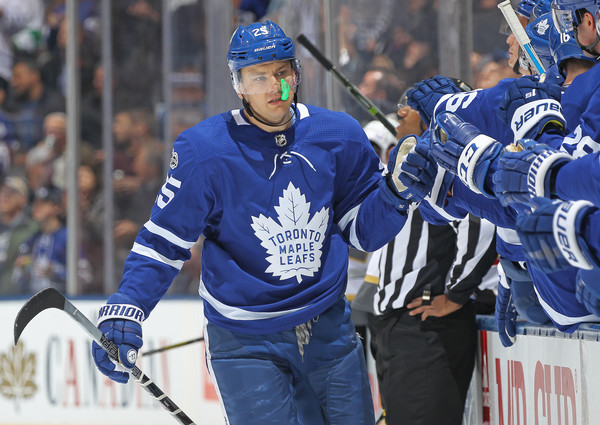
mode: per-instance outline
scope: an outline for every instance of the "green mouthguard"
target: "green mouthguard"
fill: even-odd
[[[281,79],[281,89],[282,91],[281,100],[285,101],[288,99],[289,95],[290,88],[289,84],[284,80],[286,79]]]

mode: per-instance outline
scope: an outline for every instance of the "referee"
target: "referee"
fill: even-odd
[[[472,295],[477,287],[492,274],[491,268],[497,257],[495,246],[495,227],[490,223],[470,215],[463,219],[438,226],[425,222],[418,209],[413,209],[401,232],[389,243],[371,256],[365,281],[378,284],[373,301],[374,315],[369,316],[369,327],[383,407],[386,411],[386,425],[410,424],[417,425],[462,424],[465,399],[473,371],[476,353],[477,331]]]

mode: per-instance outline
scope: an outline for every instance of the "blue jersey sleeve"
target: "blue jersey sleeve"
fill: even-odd
[[[556,176],[555,193],[560,199],[567,200],[587,200],[593,203],[597,206],[600,206],[600,152],[587,155],[566,164],[560,168]]]
[[[583,156],[600,150],[600,62],[593,67],[575,78],[571,85],[566,88],[561,99],[561,104],[567,125],[566,130],[566,135],[553,131],[541,134],[537,141],[541,143],[545,143],[555,148],[566,152],[575,158]]]
[[[148,220],[139,233],[125,264],[123,277],[118,291],[138,301],[147,318],[150,312],[166,292],[172,281],[182,268],[184,262],[190,258],[190,250],[201,234],[205,230],[206,222],[205,218],[214,201],[204,178],[211,173],[200,173],[199,170],[206,170],[207,164],[199,164],[193,146],[184,133],[174,143],[171,165],[167,178],[158,195]]]
[[[504,97],[507,87],[514,82],[514,78],[508,78],[500,81],[496,86],[486,89],[481,89],[468,92],[444,96],[438,103],[436,107],[435,114],[445,111],[453,112],[465,121],[471,123],[483,133],[495,139],[504,145],[512,143],[513,139],[513,134],[510,126],[500,119],[498,112],[498,106],[500,102]]]

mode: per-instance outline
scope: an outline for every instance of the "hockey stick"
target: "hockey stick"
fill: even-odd
[[[384,126],[392,135],[396,136],[396,130],[394,126],[373,102],[360,92],[360,90],[323,55],[316,46],[312,43],[301,33],[297,38],[299,43],[303,45],[317,60],[329,72],[338,79],[347,91],[375,118],[381,122]]]
[[[112,360],[118,361],[118,347],[104,335],[96,326],[59,292],[53,288],[45,288],[33,296],[26,302],[17,315],[14,324],[14,343],[16,345],[21,334],[29,322],[42,311],[51,308],[55,308],[65,312],[82,327],[91,338],[104,348]],[[169,412],[183,425],[195,425],[193,421],[148,377],[135,365],[131,372],[137,382]]]
[[[538,55],[535,51],[528,36],[520,22],[511,4],[510,0],[506,0],[497,5],[502,13],[517,41],[527,56],[529,60],[534,66],[538,74],[541,75],[545,73],[545,70]]]
[[[197,338],[170,345],[147,351],[142,353],[143,356],[147,356],[165,351],[172,349],[177,348],[197,342],[205,341],[203,336]]]

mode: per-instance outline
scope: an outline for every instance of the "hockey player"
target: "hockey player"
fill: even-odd
[[[473,123],[487,134],[505,143],[513,138],[511,129],[497,117],[493,110],[485,114],[486,109],[495,108],[499,100],[503,98],[508,87],[517,80],[503,80],[495,88],[468,93],[449,94],[445,96],[431,94],[432,84],[425,82],[419,85],[419,98],[415,99],[414,92],[412,100],[420,110],[440,111],[449,110],[455,112],[466,120]],[[487,218],[499,226],[514,228],[514,209],[506,210],[475,194],[464,186],[454,184],[451,202],[479,216]],[[555,317],[557,326],[562,330],[575,329],[572,325],[580,320],[586,320],[587,310],[576,302],[572,288],[564,287],[564,297],[555,297],[552,290],[545,294],[547,302],[545,308]],[[503,263],[508,275],[508,282],[521,280],[529,273],[516,262],[525,259],[519,245],[505,243],[508,242],[519,242],[513,230],[499,228],[498,251],[505,259]],[[548,276],[530,269],[530,273],[536,274],[539,286],[545,288],[553,288],[552,281],[562,282],[567,280],[560,273],[556,276]],[[508,345],[512,343],[506,334],[513,334],[513,330],[503,331],[502,326],[515,322],[511,319],[506,321],[503,312],[497,310],[498,326],[503,345]],[[508,285],[499,287],[498,308],[512,311],[506,290]],[[520,314],[531,320],[535,317],[537,321],[543,320],[538,309],[524,305],[519,308]],[[547,27],[548,23],[548,16],[542,16],[529,26]],[[566,76],[571,81],[576,73],[583,71],[570,67],[571,75]],[[581,96],[578,91],[572,90],[571,94],[576,93],[570,98],[576,98],[581,106]],[[509,224],[502,224],[500,213],[507,213]],[[532,301],[530,290],[525,292],[525,296],[521,301]],[[563,316],[572,315],[572,319],[562,321]],[[572,302],[562,302],[561,298],[570,298]],[[437,90],[443,85],[436,81]],[[568,310],[562,309],[562,305],[569,305]],[[569,39],[563,36],[562,40],[566,43]],[[568,119],[577,114],[567,114]],[[483,186],[477,192],[485,191]],[[522,314],[528,310],[530,314]],[[489,189],[488,195],[493,194]],[[496,154],[501,150],[497,148]],[[524,287],[521,283],[518,287]]]
[[[380,162],[358,122],[347,115],[299,103],[296,94],[301,75],[292,40],[272,21],[238,27],[231,39],[227,57],[234,88],[244,107],[214,116],[181,133],[174,144],[167,178],[126,262],[120,287],[100,310],[99,329],[119,346],[120,361],[127,369],[133,366],[142,343],[142,323],[168,289],[200,234],[205,237],[202,255],[202,277],[199,291],[204,303],[206,360],[228,424],[374,424],[373,404],[361,346],[351,321],[349,306],[343,295],[346,286],[349,245],[365,251],[373,251],[388,242],[405,224],[407,208],[430,191],[434,176],[427,167],[415,176],[404,175],[402,170],[425,160],[416,148],[400,165],[400,148],[392,150],[387,174],[382,177]],[[128,372],[118,371],[98,345],[93,345],[93,357],[99,369],[116,382],[127,382]]]

